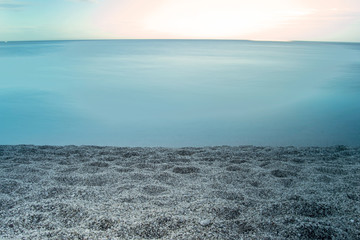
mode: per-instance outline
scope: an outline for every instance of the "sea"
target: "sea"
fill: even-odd
[[[328,146],[339,145],[360,146],[360,43],[310,42],[278,42],[223,40],[81,40],[75,41],[44,41],[0,42],[0,145],[17,144],[56,145],[96,145],[153,147],[157,146],[170,147],[230,145],[285,146]]]

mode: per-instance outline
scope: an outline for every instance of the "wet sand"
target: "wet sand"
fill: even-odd
[[[130,148],[83,146],[0,146],[0,239],[360,239],[360,148],[337,146],[324,148],[266,147],[242,146],[236,147],[172,148]]]

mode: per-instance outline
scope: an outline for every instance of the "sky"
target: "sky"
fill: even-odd
[[[360,42],[360,0],[0,0],[0,41],[47,40],[88,39],[237,39],[283,41],[297,40],[310,41],[325,41]]]

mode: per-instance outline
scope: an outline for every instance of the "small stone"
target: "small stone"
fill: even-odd
[[[354,220],[352,219],[349,221],[352,223],[354,223]]]
[[[209,219],[204,219],[206,220],[202,220],[198,223],[200,223],[200,225],[205,226],[207,226],[211,224],[211,223]]]
[[[187,221],[183,218],[181,216],[178,220],[179,223],[183,223]]]

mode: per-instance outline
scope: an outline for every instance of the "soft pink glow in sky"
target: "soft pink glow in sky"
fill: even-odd
[[[333,0],[325,1],[319,0],[315,1],[305,0],[220,0],[152,0],[136,0],[120,3],[116,1],[104,1],[105,6],[95,19],[95,24],[97,28],[110,38],[163,38],[230,39],[277,40],[303,40],[360,41],[360,0]]]
[[[29,0],[25,3],[17,0],[0,0],[0,40],[64,39],[105,39],[138,38],[223,39],[282,40],[346,41],[360,42],[360,0],[355,0],[196,0],[55,0],[51,1],[39,0]]]

